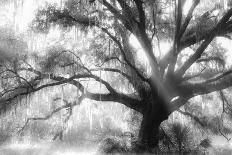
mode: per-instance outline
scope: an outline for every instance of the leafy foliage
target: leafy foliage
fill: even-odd
[[[186,126],[182,126],[182,125],[178,123],[174,123],[170,128],[170,130],[171,136],[175,144],[179,150],[179,152],[182,152],[182,150],[186,149],[190,143],[191,141],[190,134],[191,136],[190,129],[190,128]]]
[[[56,23],[57,24],[63,25],[64,28],[66,28],[75,24],[75,23],[76,22],[69,18],[67,18],[65,17],[70,15],[69,14],[68,10],[61,10],[57,7],[53,5],[48,5],[47,8],[44,8],[38,11],[35,19],[31,26],[33,30],[40,32],[42,32],[47,33],[52,24]]]
[[[121,140],[116,137],[108,137],[104,139],[103,139],[101,143],[100,144],[99,149],[99,153],[104,153],[102,154],[107,153],[105,154],[114,153],[120,153],[127,152],[127,149],[125,145]]]
[[[161,148],[164,147],[163,149],[164,149],[163,151],[168,149],[168,152],[178,151],[179,153],[184,152],[195,149],[193,147],[194,145],[192,139],[192,134],[189,127],[188,127],[177,122],[178,123],[169,123],[165,129],[164,131],[163,128],[160,132],[160,138]]]
[[[208,148],[212,146],[212,144],[210,143],[212,143],[210,139],[209,138],[205,138],[207,139],[203,139],[200,143],[199,146],[200,146],[204,148]]]

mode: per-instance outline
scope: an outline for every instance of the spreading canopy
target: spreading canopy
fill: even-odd
[[[227,69],[223,55],[224,48],[215,47],[217,37],[224,37],[230,39],[230,34],[232,30],[232,10],[229,3],[225,7],[220,3],[208,1],[211,4],[206,7],[203,3],[207,1],[193,0],[186,14],[184,8],[188,1],[183,0],[169,1],[161,0],[157,1],[147,0],[93,0],[89,1],[81,0],[68,0],[60,6],[48,5],[44,8],[39,10],[31,26],[34,32],[39,33],[49,33],[49,30],[57,26],[65,32],[77,29],[92,35],[88,48],[82,51],[73,49],[59,48],[48,50],[48,54],[44,55],[39,55],[35,54],[19,59],[11,59],[2,63],[1,68],[2,84],[1,86],[3,90],[1,94],[0,108],[3,110],[11,106],[11,102],[15,99],[48,87],[60,85],[66,83],[76,86],[80,92],[81,97],[99,101],[110,101],[122,103],[128,107],[143,113],[147,100],[159,96],[165,100],[165,104],[168,108],[168,115],[183,105],[191,98],[195,96],[209,93],[227,88],[232,85],[231,70],[228,66]],[[107,72],[107,76],[112,73],[118,75],[128,83],[131,91],[124,92],[119,90],[109,79],[105,79],[100,76],[101,72]],[[91,79],[101,83],[106,89],[107,93],[94,93],[88,90],[80,79]],[[166,53],[162,51],[160,44],[166,41],[172,42],[170,50]],[[139,48],[135,48],[129,43],[132,36],[137,39]],[[137,56],[142,53],[146,56],[145,63]],[[85,63],[87,62],[92,63],[97,61],[99,64],[91,65]],[[86,55],[87,58],[84,63],[82,55]],[[13,79],[10,84],[6,82],[9,78]],[[45,84],[44,79],[49,79]],[[31,60],[35,60],[32,65]],[[187,51],[187,57],[184,55]]]

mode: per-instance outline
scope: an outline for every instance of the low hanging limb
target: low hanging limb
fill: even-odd
[[[67,100],[63,100],[66,104],[59,107],[54,110],[49,114],[44,117],[37,117],[27,118],[26,122],[25,123],[22,128],[18,131],[18,133],[22,133],[27,125],[28,125],[30,121],[44,120],[48,120],[49,119],[56,113],[64,109],[68,109],[67,108],[69,109],[69,114],[64,121],[64,123],[67,123],[70,118],[72,114],[72,108],[77,105],[81,105],[79,104],[83,101],[84,97],[84,94],[83,94],[79,97],[78,101],[74,101],[73,103],[68,102]],[[58,98],[56,99],[53,100],[56,101],[60,99],[61,98]]]
[[[73,108],[72,110],[73,106],[70,106],[68,110],[69,110],[69,112],[67,116],[64,121],[64,125],[62,129],[58,132],[56,133],[52,140],[54,141],[55,140],[58,138],[60,139],[58,140],[63,140],[63,132],[65,131],[67,127],[67,123],[72,115]]]
[[[26,68],[28,67],[23,67],[19,69],[21,70],[19,71],[27,71],[31,73],[35,74],[35,77],[30,81],[29,82],[34,85],[33,89],[31,87],[25,88],[21,88],[17,89],[17,92],[13,92],[8,96],[1,98],[0,103],[0,111],[5,109],[4,108],[4,107],[9,106],[13,100],[18,98],[19,97],[27,95],[36,92],[45,88],[56,86],[66,83],[66,84],[70,84],[78,88],[81,92],[85,94],[85,98],[87,98],[93,100],[100,101],[100,99],[103,101],[111,101],[118,102],[140,112],[141,112],[142,108],[142,103],[140,99],[129,94],[120,93],[116,91],[111,86],[108,82],[95,75],[88,73],[76,74],[68,78],[50,73],[50,74],[43,73],[37,70],[32,67]],[[97,93],[92,93],[85,89],[85,88],[81,83],[76,80],[79,79],[85,79],[87,78],[91,78],[95,80],[96,81],[100,82],[108,89],[109,93],[105,94]],[[49,79],[51,82],[44,84],[39,86],[38,84],[41,79]],[[36,86],[34,83],[36,82],[34,81],[38,81]]]

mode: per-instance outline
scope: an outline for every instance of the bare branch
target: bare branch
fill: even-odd
[[[189,116],[191,118],[203,127],[205,127],[205,124],[196,116],[188,112],[184,111],[183,111],[179,109],[180,110],[176,110],[179,112],[184,115]]]

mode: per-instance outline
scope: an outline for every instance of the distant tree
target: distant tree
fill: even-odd
[[[0,105],[2,109],[10,107],[9,103],[20,96],[27,95],[47,87],[59,85],[66,83],[73,85],[78,88],[79,94],[79,102],[86,98],[98,101],[110,101],[120,103],[142,114],[143,116],[139,133],[138,144],[147,150],[151,151],[158,146],[160,124],[171,114],[189,101],[193,97],[229,88],[232,84],[231,69],[225,66],[225,61],[221,48],[213,48],[216,44],[215,38],[222,37],[231,38],[230,34],[232,31],[232,10],[227,2],[228,7],[222,5],[213,1],[205,0],[192,0],[191,6],[186,15],[183,13],[186,0],[88,0],[69,0],[61,8],[49,5],[38,12],[32,27],[39,32],[47,33],[50,27],[57,25],[61,26],[65,31],[73,27],[77,27],[86,32],[90,31],[93,32],[93,37],[89,51],[80,53],[100,62],[98,67],[86,67],[82,61],[79,54],[73,51],[62,49],[50,51],[45,57],[41,58],[37,57],[36,62],[42,62],[39,68],[34,67],[28,63],[23,65],[14,70],[10,64],[8,68],[3,68],[5,73],[18,75],[19,72],[26,72],[30,78],[22,78],[12,86],[13,90],[8,87],[2,95]],[[125,93],[117,89],[117,84],[115,85],[99,76],[99,72],[106,72],[110,75],[119,75],[131,88],[131,93]],[[87,89],[79,79],[93,79],[101,84],[107,89],[108,93],[94,93],[87,90]],[[165,54],[160,47],[160,53],[158,55],[155,47],[159,47],[160,41],[172,41],[171,49]],[[143,51],[138,50],[131,46],[129,39],[132,35],[136,37]],[[65,105],[53,111],[47,118],[57,111],[63,108],[71,108],[78,103],[74,102]],[[145,53],[148,64],[144,64],[136,55],[142,52]],[[47,83],[41,85],[40,80],[49,79]],[[186,57],[186,49],[188,53]]]

